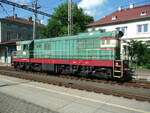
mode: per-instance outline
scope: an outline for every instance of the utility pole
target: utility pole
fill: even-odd
[[[41,8],[40,7],[39,3],[38,5],[38,0],[35,0],[33,5],[34,11],[35,9],[34,16],[33,29],[33,40],[35,40],[36,36],[36,28],[37,14],[37,9]]]
[[[34,15],[33,28],[33,41],[36,37],[36,24],[37,14],[36,10],[37,12],[37,0],[35,0],[33,4],[34,11],[35,9]]]
[[[15,16],[15,6],[13,6],[13,16]]]
[[[68,36],[71,35],[72,35],[72,0],[68,0]]]

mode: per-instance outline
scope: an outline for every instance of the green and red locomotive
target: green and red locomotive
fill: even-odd
[[[130,78],[128,63],[127,61],[124,61],[120,59],[120,39],[123,35],[123,33],[119,31],[106,32],[102,33],[95,31],[88,33],[82,33],[78,35],[72,36],[68,36],[52,38],[34,40],[24,41],[20,41],[16,43],[17,45],[17,50],[15,55],[13,58],[14,67],[17,68],[28,70],[45,71],[49,71],[57,73],[66,74],[72,74],[84,76],[97,76],[102,78],[111,79],[115,78],[119,79],[123,79]]]

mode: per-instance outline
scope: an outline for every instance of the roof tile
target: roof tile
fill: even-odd
[[[137,19],[145,17],[150,17],[150,5],[143,5],[145,6],[134,7],[136,8],[123,9],[120,11],[113,12],[113,13],[107,16],[106,16],[103,18],[88,25],[86,26],[92,26],[104,24],[108,23],[112,23],[124,21],[135,19]],[[146,11],[146,15],[141,15],[141,12],[145,11]],[[114,16],[118,17],[114,20],[112,20],[113,15]]]
[[[17,17],[15,18],[14,16],[10,16],[10,17],[3,18],[1,19],[6,20],[20,23],[24,24],[33,25],[33,21],[30,21],[26,19]],[[44,25],[36,22],[36,25],[40,27],[44,26]]]

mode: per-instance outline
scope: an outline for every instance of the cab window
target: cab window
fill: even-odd
[[[102,47],[104,45],[109,45],[110,44],[110,40],[107,40],[103,39],[102,41],[101,39],[101,43]]]
[[[110,40],[106,40],[106,44],[109,45],[110,45]]]
[[[114,39],[112,40],[111,41],[111,45],[116,46],[118,45],[118,40]]]
[[[23,50],[28,50],[29,48],[27,44],[23,45]]]
[[[101,45],[105,45],[105,40],[102,40]]]
[[[101,47],[114,47],[118,46],[118,40],[114,39],[109,40],[107,39],[108,40],[104,39],[102,40],[101,41]]]
[[[17,51],[20,51],[21,49],[21,45],[17,45]]]

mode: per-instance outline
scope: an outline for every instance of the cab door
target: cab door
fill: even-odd
[[[28,44],[23,44],[22,47],[23,51],[22,52],[22,58],[30,58],[29,46],[31,45]]]

